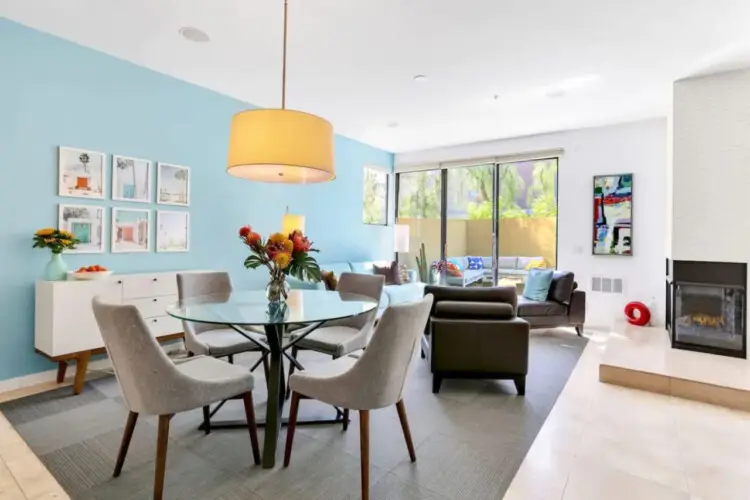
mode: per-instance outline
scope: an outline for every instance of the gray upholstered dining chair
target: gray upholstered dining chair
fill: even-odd
[[[227,357],[232,364],[234,354],[252,351],[260,351],[259,346],[230,328],[226,328],[211,324],[205,324],[183,321],[186,349],[193,355],[206,355],[216,357]],[[178,295],[180,300],[208,295],[221,297],[223,295],[228,298],[233,289],[230,276],[225,272],[192,272],[177,274]]]
[[[300,398],[312,398],[332,405],[359,411],[360,417],[361,478],[362,498],[369,499],[369,414],[370,410],[396,405],[410,459],[416,462],[416,457],[403,400],[403,393],[409,367],[414,358],[431,309],[433,299],[432,295],[427,295],[421,301],[396,305],[387,308],[381,318],[366,349],[359,358],[344,356],[327,363],[303,370],[292,375],[289,382],[292,394],[284,461],[284,466],[289,467]]]
[[[121,472],[139,414],[159,415],[154,490],[153,499],[161,499],[163,494],[170,420],[175,413],[194,409],[237,396],[242,396],[248,425],[254,464],[261,464],[252,395],[254,376],[245,369],[207,356],[192,357],[177,365],[169,359],[152,335],[135,306],[102,303],[98,297],[92,300],[93,310],[129,413],[113,475],[117,478]]]
[[[299,350],[313,350],[331,356],[335,359],[366,347],[370,335],[377,316],[377,308],[368,313],[351,318],[329,321],[296,343],[292,348],[292,357],[296,358]],[[380,302],[385,280],[384,276],[353,273],[342,273],[339,279],[337,292],[359,294]],[[292,341],[303,332],[305,328],[289,333]],[[294,371],[294,365],[290,362],[289,371],[290,378]]]

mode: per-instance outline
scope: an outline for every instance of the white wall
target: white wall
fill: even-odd
[[[557,149],[564,149],[559,165],[558,268],[574,271],[580,288],[588,291],[587,323],[591,326],[609,326],[623,318],[622,310],[627,301],[636,300],[656,304],[655,317],[660,324],[664,321],[665,251],[667,171],[667,119],[657,119],[621,125],[578,130],[479,143],[395,155],[396,170],[405,166],[499,155],[510,155]],[[593,208],[592,194],[594,174],[634,173],[633,202],[633,256],[591,256]],[[625,295],[590,293],[590,276],[620,277],[624,280]]]
[[[750,177],[750,71],[744,70],[679,81],[674,86],[673,218],[672,253],[675,259],[734,262],[747,262],[750,255],[750,220],[748,216]]]

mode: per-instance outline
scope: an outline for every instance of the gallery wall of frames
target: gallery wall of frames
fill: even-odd
[[[187,252],[190,248],[190,223],[191,181],[189,167],[116,154],[107,154],[89,150],[59,146],[58,151],[58,196],[87,200],[75,203],[62,203],[58,205],[58,228],[73,233],[80,242],[77,249],[69,253],[102,253],[107,251],[107,240],[111,253],[162,252]],[[108,181],[110,188],[110,198],[119,206],[107,207],[96,203],[106,201]],[[138,206],[153,203],[164,205],[164,209],[152,210]]]

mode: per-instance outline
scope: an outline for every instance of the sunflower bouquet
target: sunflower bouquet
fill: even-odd
[[[50,248],[53,254],[60,254],[67,249],[75,249],[80,242],[71,232],[50,228],[44,228],[35,232],[33,236],[33,248]]]
[[[290,234],[274,233],[264,242],[263,238],[249,226],[243,226],[239,231],[240,240],[248,247],[251,252],[244,262],[245,269],[256,269],[264,265],[270,270],[270,278],[267,290],[268,300],[275,301],[286,299],[289,289],[284,277],[289,275],[304,281],[320,282],[321,278],[321,273],[318,263],[310,254],[318,251],[301,231],[295,231]]]

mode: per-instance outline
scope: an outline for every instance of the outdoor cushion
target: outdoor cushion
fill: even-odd
[[[444,318],[493,318],[500,319],[513,317],[513,306],[507,303],[487,302],[459,301],[438,301],[435,305],[435,312],[437,316]]]
[[[543,257],[539,256],[531,257],[526,257],[518,256],[516,266],[515,268],[519,270],[525,270],[529,264],[533,261],[537,261],[541,260],[544,261]]]
[[[501,256],[498,259],[498,269],[515,269],[517,265],[518,257],[512,256],[513,257]]]
[[[566,304],[570,302],[574,287],[574,275],[572,272],[564,271],[554,271],[547,298],[547,300],[551,300]]]
[[[531,300],[544,301],[547,297],[552,279],[553,270],[531,269],[529,272],[522,296]]]
[[[567,315],[567,307],[560,303],[553,301],[536,301],[528,299],[522,296],[518,296],[518,306],[517,314],[521,317],[542,316]]]
[[[482,262],[484,270],[485,269],[492,269],[492,257],[482,257]]]
[[[467,269],[472,270],[476,270],[483,269],[483,264],[482,257],[467,257],[468,262]]]
[[[453,257],[447,259],[448,263],[451,263],[455,265],[459,271],[466,269],[467,267],[465,258]]]

